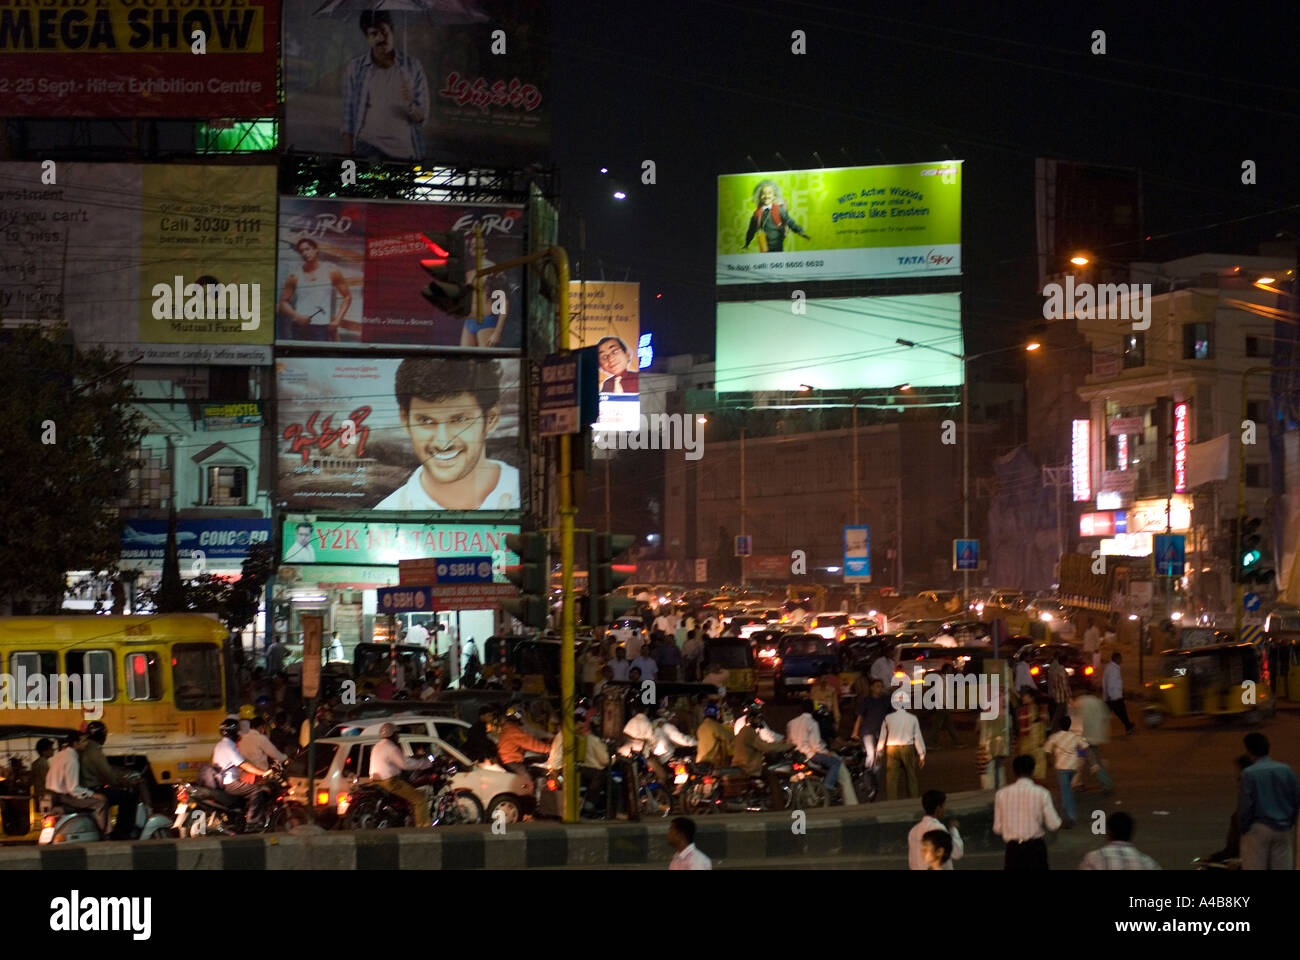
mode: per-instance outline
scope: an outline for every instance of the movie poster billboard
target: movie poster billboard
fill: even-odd
[[[526,224],[522,208],[496,205],[467,205],[282,197],[281,201],[277,269],[277,344],[286,345],[330,343],[342,347],[384,345],[518,349],[523,336],[523,269],[485,277],[482,297],[469,318],[457,318],[438,309],[422,295],[432,278],[422,265],[436,257],[430,233],[455,230],[464,234],[471,279],[479,261],[475,229],[483,244],[483,267],[524,256]]]
[[[520,439],[519,360],[421,356],[376,360],[364,357],[284,358],[276,363],[278,390],[277,458],[280,498],[293,508],[386,512],[513,511],[522,509],[524,461]]]
[[[718,249],[716,283],[725,284],[961,275],[961,161],[952,160],[927,163],[767,172],[718,177]]]
[[[638,351],[639,337],[639,284],[632,282],[575,282],[570,282],[570,349],[596,346],[599,369],[599,417],[594,427],[621,430],[638,430],[640,416]]]
[[[284,38],[286,107],[285,142],[297,152],[397,161],[489,162],[522,165],[548,155],[551,115],[548,5],[522,0],[413,0],[400,4],[361,4],[340,0],[301,0],[286,5]]]
[[[15,117],[54,117],[253,118],[274,117],[277,112],[277,55],[280,4],[275,0],[217,0],[162,3],[139,0],[5,0],[0,6],[0,113]]]
[[[273,333],[276,172],[275,166],[152,165],[59,163],[54,183],[43,183],[40,163],[0,163],[0,316],[8,323],[68,321],[78,346],[102,345],[153,364],[268,364]]]

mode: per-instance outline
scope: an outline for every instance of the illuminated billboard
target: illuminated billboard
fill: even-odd
[[[795,391],[806,385],[816,389],[890,388],[906,383],[919,387],[959,385],[962,381],[960,293],[810,300],[798,303],[786,300],[717,303],[716,390],[723,393],[768,390]],[[895,343],[899,338],[913,341],[919,346],[908,348]]]
[[[1082,502],[1091,499],[1090,432],[1091,422],[1086,419],[1075,419],[1072,424],[1071,465],[1072,498],[1074,502]]]
[[[577,349],[593,346],[597,348],[599,387],[599,415],[595,427],[622,430],[638,430],[640,421],[639,385],[640,356],[639,303],[639,284],[634,282],[575,282],[570,282],[570,348]]]
[[[718,183],[718,233],[716,283],[724,284],[961,275],[961,161],[950,160],[915,164],[767,172],[720,176]]]

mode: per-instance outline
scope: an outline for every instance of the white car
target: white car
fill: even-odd
[[[826,639],[834,640],[843,628],[855,626],[862,623],[877,624],[876,618],[864,613],[824,612],[817,614],[804,623],[805,629],[808,633],[814,633]]]
[[[435,716],[413,713],[401,713],[386,717],[367,718],[336,724],[326,736],[333,738],[376,735],[384,723],[392,723],[400,734],[420,734],[438,739],[459,750],[463,750],[471,724],[455,717]]]
[[[486,819],[490,821],[498,809],[503,811],[506,822],[517,822],[533,808],[533,780],[492,763],[474,764],[460,751],[440,738],[422,733],[399,734],[399,743],[408,756],[428,757],[445,754],[453,759],[461,770],[451,780],[452,789],[471,791],[483,806]],[[359,785],[367,782],[371,750],[380,739],[377,734],[360,734],[352,736],[332,737],[316,741],[317,750],[325,749],[326,757],[317,756],[314,807],[337,811],[339,801]],[[307,778],[301,775],[293,775],[289,781],[292,796],[306,796]]]

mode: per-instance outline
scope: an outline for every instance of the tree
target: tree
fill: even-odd
[[[139,464],[132,456],[145,434],[143,419],[133,405],[134,394],[129,363],[100,347],[88,351],[76,349],[65,326],[45,329],[30,324],[6,332],[0,355],[0,447],[5,461],[0,473],[0,511],[9,535],[0,538],[0,612],[55,612],[62,606],[68,570],[88,570],[98,574],[114,574],[120,555],[121,522],[118,509],[129,490],[132,469]]]
[[[261,605],[261,599],[274,565],[274,555],[270,544],[260,544],[250,548],[248,557],[243,561],[240,578],[233,582],[216,575],[204,573],[178,583],[175,601],[165,612],[191,611],[215,614],[232,633],[237,633],[253,622]],[[162,601],[165,589],[161,583],[157,588],[141,591],[141,604],[155,606],[160,612],[164,612]]]

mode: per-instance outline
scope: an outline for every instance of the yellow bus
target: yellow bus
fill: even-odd
[[[227,630],[219,621],[202,613],[142,616],[65,616],[0,618],[0,724],[7,722],[77,729],[89,720],[100,719],[110,730],[105,752],[108,756],[145,755],[158,783],[193,778],[199,765],[209,762],[221,720],[227,716],[223,651]]]

